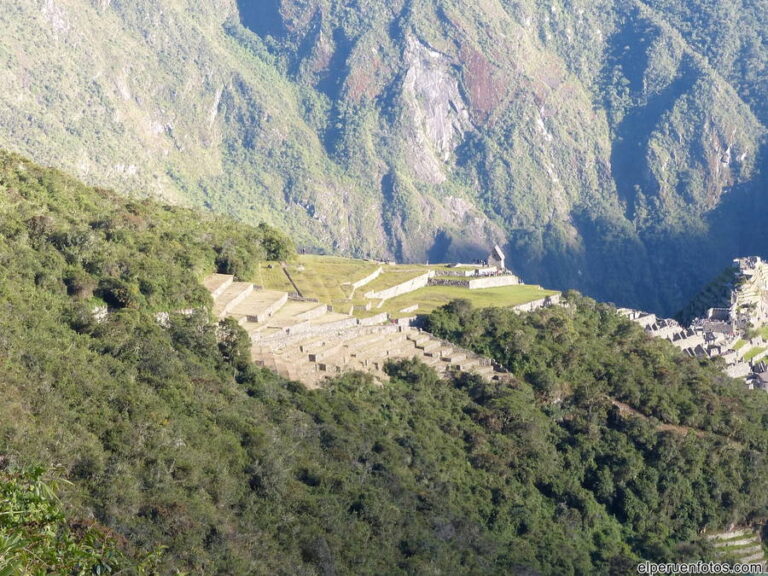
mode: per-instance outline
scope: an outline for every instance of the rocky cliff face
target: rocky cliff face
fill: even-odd
[[[462,259],[482,256],[493,243],[505,244],[513,266],[525,279],[561,288],[575,287],[597,297],[669,313],[738,253],[764,253],[768,240],[758,216],[766,211],[761,175],[765,114],[758,94],[768,95],[758,73],[767,63],[759,41],[766,10],[756,3],[741,1],[747,22],[727,13],[721,20],[699,21],[679,2],[555,0],[545,6],[530,0],[392,0],[270,0],[256,3],[230,0],[186,1],[22,0],[0,13],[2,80],[7,88],[0,96],[0,144],[73,171],[91,182],[197,204],[254,222],[264,219],[292,231],[301,245],[355,254],[413,260]],[[719,23],[739,33],[724,35]]]
[[[464,139],[465,133],[472,129],[467,105],[459,91],[458,80],[452,72],[449,58],[435,50],[431,50],[413,37],[406,39],[405,62],[407,69],[402,88],[405,104],[403,111],[403,121],[410,129],[407,135],[409,151],[408,165],[418,179],[430,184],[441,184],[447,180],[446,170],[450,167],[455,149]]]

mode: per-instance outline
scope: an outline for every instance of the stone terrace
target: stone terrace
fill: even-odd
[[[766,559],[759,532],[755,528],[734,529],[728,532],[720,533],[707,536],[708,540],[715,550],[716,557],[721,561],[729,561],[741,564],[757,564],[766,565]]]
[[[236,282],[232,276],[216,274],[207,278],[203,283],[214,299],[213,313],[217,318],[234,317],[252,338],[252,358],[258,363],[277,372],[287,378],[300,381],[309,387],[319,387],[325,378],[353,370],[369,372],[383,382],[388,379],[382,368],[387,360],[417,357],[442,375],[455,371],[475,373],[488,379],[500,379],[509,376],[488,359],[458,348],[416,328],[391,323],[386,313],[365,320],[333,311],[326,304],[290,297],[287,292],[258,289],[252,283]]]
[[[750,389],[757,387],[768,391],[768,380],[762,376],[766,369],[765,359],[768,355],[768,270],[768,264],[758,257],[734,259],[737,279],[731,289],[730,296],[731,306],[727,308],[709,308],[705,317],[697,318],[687,327],[680,326],[675,320],[659,318],[655,315],[636,310],[621,308],[618,312],[643,327],[646,332],[654,337],[666,339],[688,355],[699,358],[712,358],[719,357],[725,362],[724,373],[733,378],[744,379]]]

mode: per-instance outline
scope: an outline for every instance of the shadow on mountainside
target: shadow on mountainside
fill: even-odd
[[[636,107],[627,113],[617,128],[611,155],[612,172],[619,197],[626,207],[625,214],[630,221],[635,219],[638,191],[649,197],[658,195],[658,183],[653,180],[651,168],[648,164],[648,148],[651,137],[660,125],[665,114],[671,111],[678,99],[690,90],[698,78],[699,72],[689,57],[685,57],[679,67],[677,77],[660,93],[650,98],[645,105]]]
[[[279,38],[285,35],[287,31],[284,25],[283,19],[280,13],[280,0],[259,0],[255,2],[248,0],[237,0],[237,4],[242,25],[261,37],[271,36]]]
[[[562,242],[563,233],[550,227],[543,230],[519,230],[511,233],[506,249],[511,266],[528,282],[559,290],[576,289],[593,298],[670,317],[679,312],[710,282],[730,266],[734,258],[752,255],[768,257],[768,227],[765,222],[768,211],[768,179],[763,172],[749,182],[734,187],[722,196],[719,205],[705,216],[705,228],[674,231],[662,229],[638,235],[630,223],[613,221],[609,218],[596,219],[587,213],[574,213],[573,222],[579,231],[581,243],[577,248]],[[756,165],[768,167],[768,151],[764,145]]]

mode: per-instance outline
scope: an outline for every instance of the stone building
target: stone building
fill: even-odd
[[[501,271],[506,270],[506,259],[505,255],[499,246],[496,244],[488,257],[488,266],[495,266]]]

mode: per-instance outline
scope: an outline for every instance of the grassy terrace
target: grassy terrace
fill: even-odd
[[[378,291],[390,288],[426,274],[432,268],[425,266],[413,266],[415,267],[400,265],[385,265],[382,273],[377,279],[360,289],[361,294],[370,291]]]
[[[294,289],[283,271],[279,262],[265,262],[259,264],[254,278],[254,283],[267,289],[279,290],[293,293]]]
[[[323,302],[332,303],[348,299],[352,291],[350,283],[364,278],[374,272],[380,266],[375,262],[330,256],[302,255],[287,264],[289,274],[304,297],[317,299]],[[265,262],[259,264],[255,282],[269,289],[282,290],[290,292],[295,291],[278,262]]]
[[[476,308],[502,307],[513,306],[541,299],[558,292],[543,289],[539,286],[529,285],[519,285],[479,290],[469,290],[457,287],[444,287],[432,286],[386,301],[377,312],[389,312],[393,317],[410,316],[415,313],[404,314],[399,311],[413,304],[419,304],[418,314],[426,314],[439,307],[455,299],[468,299]]]
[[[352,292],[351,283],[364,278],[374,272],[380,265],[374,262],[336,257],[301,255],[296,263],[289,263],[289,273],[304,297],[314,298],[327,303],[335,303],[349,299]]]
[[[423,274],[432,269],[437,269],[442,265],[383,265],[383,273],[376,279],[358,290],[352,299],[351,283],[363,279],[375,271],[381,265],[376,262],[329,256],[301,255],[294,261],[288,263],[288,271],[304,297],[335,305],[342,309],[344,305],[363,304],[367,302],[362,296],[367,291],[385,289],[407,281]],[[425,314],[455,299],[462,298],[470,300],[477,308],[514,306],[543,298],[557,292],[545,290],[538,286],[522,285],[471,291],[457,287],[428,287],[384,302],[381,308],[376,307],[380,302],[376,300],[370,301],[372,310],[359,312],[362,317],[387,312],[394,317],[410,316],[415,313],[400,313],[401,310],[417,304],[419,314]],[[278,262],[264,262],[259,264],[254,281],[265,288],[291,292],[295,291]]]
[[[744,361],[748,362],[752,360],[757,356],[766,350],[768,348],[764,348],[758,347],[757,348],[753,348],[746,353],[743,357]]]
[[[413,279],[422,275],[431,270],[438,271],[447,267],[447,264],[436,264],[432,265],[420,264],[411,264],[389,265],[383,265],[383,272],[381,276],[361,289],[359,296],[363,293],[370,291],[378,291],[393,287]],[[474,267],[468,266],[467,269],[471,269]]]

